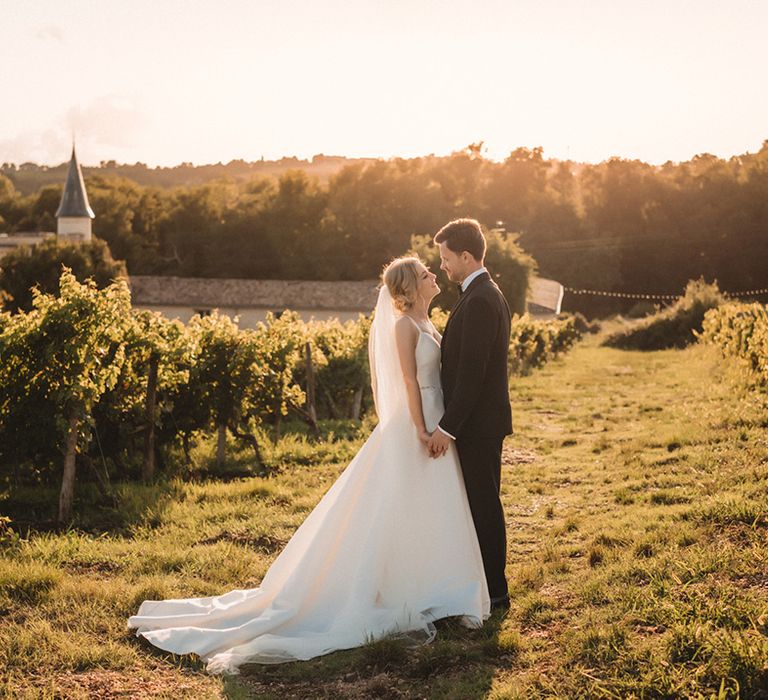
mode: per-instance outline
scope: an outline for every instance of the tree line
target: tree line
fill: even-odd
[[[187,162],[172,166],[150,167],[140,162],[130,164],[117,162],[113,160],[102,161],[98,166],[81,166],[84,176],[110,176],[129,179],[143,186],[166,188],[200,185],[212,180],[226,178],[237,180],[249,180],[259,176],[278,176],[289,170],[300,169],[321,180],[326,180],[347,165],[362,162],[373,162],[372,158],[351,158],[321,154],[317,154],[310,159],[301,159],[294,156],[271,160],[248,161],[237,159],[224,163],[197,165]],[[40,165],[30,162],[18,164],[5,162],[0,165],[0,174],[8,178],[22,195],[34,194],[46,186],[60,184],[66,177],[68,161],[55,166]]]
[[[369,161],[348,164],[324,182],[297,168],[275,177],[227,178],[167,189],[139,184],[126,178],[92,174],[85,179],[96,218],[93,232],[108,243],[115,258],[125,260],[130,274],[301,279],[372,279],[389,259],[409,248],[413,236],[431,236],[443,223],[458,216],[473,216],[536,259],[540,275],[553,278],[569,287],[640,293],[680,293],[689,279],[717,280],[727,292],[768,287],[768,144],[757,152],[723,159],[704,153],[686,162],[654,166],[635,160],[612,159],[596,165],[546,159],[541,148],[518,148],[500,163],[484,157],[480,143],[449,156]],[[0,231],[54,230],[61,185],[52,185],[22,197],[8,177],[0,176]],[[565,294],[564,308],[594,315],[627,310],[633,301]]]

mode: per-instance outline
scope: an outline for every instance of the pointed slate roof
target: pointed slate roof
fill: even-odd
[[[64,217],[83,217],[96,218],[89,204],[81,170],[76,158],[75,149],[73,145],[71,160],[70,160],[64,189],[59,207],[55,215],[57,218]]]

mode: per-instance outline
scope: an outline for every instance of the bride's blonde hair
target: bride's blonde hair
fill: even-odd
[[[385,267],[382,273],[382,281],[387,286],[397,311],[404,312],[414,307],[418,294],[419,267],[424,265],[419,258],[412,256],[404,256],[393,260]]]

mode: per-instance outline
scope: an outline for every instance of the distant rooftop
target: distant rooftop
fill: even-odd
[[[56,237],[56,233],[52,232],[44,232],[36,231],[33,232],[0,233],[0,247],[15,247],[26,244],[36,244],[48,238]]]
[[[331,310],[370,313],[375,306],[378,293],[378,280],[356,281],[253,280],[243,279],[187,278],[164,276],[131,276],[129,281],[134,305],[150,306],[185,306],[211,308],[259,308],[272,310],[295,309]]]

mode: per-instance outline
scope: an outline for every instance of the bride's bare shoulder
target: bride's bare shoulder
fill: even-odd
[[[395,320],[395,335],[399,341],[404,342],[415,343],[419,336],[419,328],[414,320],[408,316],[403,314]]]
[[[404,314],[398,317],[395,322],[395,330],[398,335],[402,335],[408,337],[418,335],[419,329],[415,321],[408,316]]]

